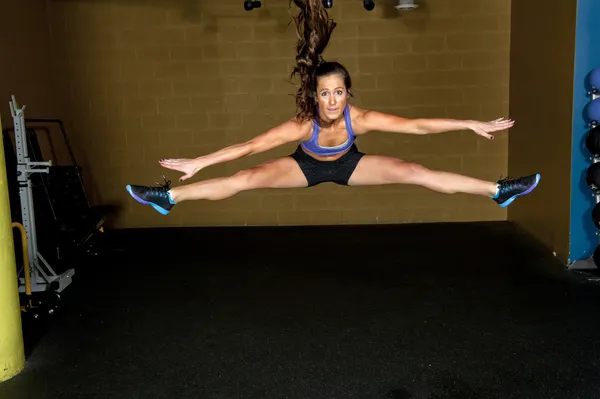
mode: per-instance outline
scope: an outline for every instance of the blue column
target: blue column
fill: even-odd
[[[587,79],[590,72],[600,65],[600,0],[578,0],[577,6],[576,39],[574,62],[573,121],[572,129],[571,194],[570,219],[570,250],[569,263],[578,260],[589,258],[600,241],[596,235],[597,230],[591,219],[591,212],[595,204],[595,200],[585,182],[585,172],[591,163],[589,159],[591,155],[585,146],[585,137],[589,129],[583,114],[587,103],[592,99],[587,94],[588,88]],[[551,96],[552,82],[548,82],[549,90],[547,94]]]

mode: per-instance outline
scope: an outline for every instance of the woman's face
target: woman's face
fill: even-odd
[[[348,93],[342,76],[338,74],[332,74],[334,75],[324,76],[318,79],[317,86],[317,102],[319,106],[319,113],[321,118],[328,121],[332,121],[341,117],[347,103]]]

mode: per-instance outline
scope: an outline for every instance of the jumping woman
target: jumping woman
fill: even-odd
[[[516,197],[527,194],[536,187],[540,179],[538,174],[512,179],[505,178],[496,182],[486,181],[453,173],[428,169],[420,165],[391,157],[365,154],[358,150],[355,141],[358,137],[374,131],[421,135],[463,130],[470,130],[487,139],[493,140],[493,132],[505,130],[513,126],[513,120],[501,118],[490,122],[447,119],[408,119],[371,110],[361,109],[347,102],[352,95],[351,77],[344,66],[336,62],[326,62],[321,58],[336,24],[330,20],[321,0],[293,0],[301,11],[295,19],[298,35],[296,65],[291,76],[299,74],[301,81],[296,95],[297,115],[246,142],[229,146],[210,154],[191,159],[163,159],[159,161],[163,167],[183,173],[180,182],[185,181],[201,170],[212,165],[267,151],[289,142],[300,142],[292,155],[263,163],[251,169],[241,171],[228,177],[216,178],[170,188],[170,181],[158,186],[127,185],[127,191],[140,203],[150,205],[163,215],[167,215],[176,203],[192,200],[222,200],[244,191],[265,188],[297,188],[308,187],[327,182],[352,186],[399,184],[418,185],[440,193],[465,193],[488,197],[502,207],[508,206]]]

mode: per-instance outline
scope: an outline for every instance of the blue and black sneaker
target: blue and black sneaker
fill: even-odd
[[[167,215],[176,203],[171,198],[169,193],[171,181],[169,181],[163,176],[165,180],[165,184],[161,185],[157,181],[158,187],[150,186],[127,185],[126,189],[134,199],[140,203],[151,206],[161,214]]]
[[[506,207],[509,205],[519,196],[528,194],[535,189],[539,182],[541,177],[540,174],[536,174],[513,179],[505,178],[498,181],[498,192],[492,199],[498,203],[502,207]]]

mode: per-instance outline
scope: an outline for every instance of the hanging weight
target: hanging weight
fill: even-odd
[[[594,251],[592,258],[596,266],[600,268],[600,245],[598,245]]]
[[[600,163],[594,163],[586,170],[586,182],[589,188],[594,192],[598,192],[600,189]]]
[[[600,203],[597,203],[594,207],[592,211],[592,218],[593,222],[596,227],[596,228],[600,229]]]
[[[596,126],[588,131],[586,138],[586,146],[588,150],[592,155],[596,156],[600,156],[600,126]]]

